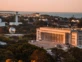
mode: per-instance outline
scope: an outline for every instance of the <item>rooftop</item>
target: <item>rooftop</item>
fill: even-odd
[[[38,29],[45,30],[64,30],[71,31],[69,30],[74,31],[82,31],[82,28],[59,28],[47,27],[41,27]]]

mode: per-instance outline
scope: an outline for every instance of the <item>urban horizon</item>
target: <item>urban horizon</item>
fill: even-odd
[[[0,62],[82,62],[82,0],[43,0],[45,1],[41,0],[4,0],[0,1]]]

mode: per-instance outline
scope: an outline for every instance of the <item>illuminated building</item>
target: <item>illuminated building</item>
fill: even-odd
[[[81,47],[82,45],[82,29],[80,28],[73,28],[75,29],[71,28],[57,28],[43,27],[39,27],[41,28],[37,28],[36,33],[36,37],[37,35],[36,40],[39,41],[43,41],[54,42],[56,44],[67,44],[68,43],[74,46]]]

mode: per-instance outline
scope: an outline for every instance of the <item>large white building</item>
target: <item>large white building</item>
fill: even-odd
[[[56,44],[64,44],[68,43],[74,46],[78,47],[82,47],[82,29],[80,28],[73,28],[75,29],[71,28],[57,28],[43,27],[39,27],[41,28],[37,28],[36,33],[37,37],[36,38],[37,41],[43,41],[54,42]]]

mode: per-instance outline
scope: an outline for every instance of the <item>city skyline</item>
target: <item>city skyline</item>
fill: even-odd
[[[82,12],[82,0],[43,0],[45,1],[41,0],[4,0],[0,1],[0,10],[4,10],[5,12],[5,10],[12,11],[24,11],[37,12]]]

